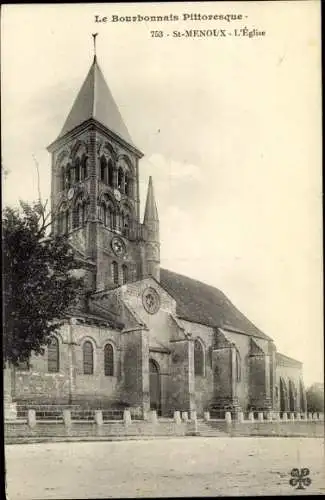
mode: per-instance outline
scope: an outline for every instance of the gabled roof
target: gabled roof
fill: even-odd
[[[121,138],[127,143],[135,147],[130,136],[122,117],[111,93],[106,83],[105,79],[95,56],[92,65],[80,90],[74,102],[70,112],[61,131],[58,138],[60,138],[84,122],[90,119],[94,119]]]
[[[177,306],[176,312],[179,317],[189,321],[198,323],[212,327],[222,327],[235,330],[244,334],[268,340],[273,340],[263,333],[240,312],[219,289],[190,278],[165,269],[160,269],[160,285],[176,300]]]

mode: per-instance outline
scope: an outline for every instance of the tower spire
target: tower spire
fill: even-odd
[[[145,208],[144,217],[144,224],[149,223],[153,221],[158,221],[158,213],[154,195],[152,176],[150,176],[149,179],[147,195]]]
[[[94,57],[94,63],[96,60],[96,38],[98,35],[98,33],[94,33],[96,34],[92,34],[93,39],[93,43]]]
[[[149,179],[147,195],[144,215],[143,224],[145,231],[145,257],[146,261],[145,268],[145,275],[152,276],[159,282],[160,276],[160,249],[159,226],[158,212],[155,200],[153,186],[152,178],[150,175]]]

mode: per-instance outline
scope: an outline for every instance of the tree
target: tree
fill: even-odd
[[[40,202],[29,204],[21,201],[19,208],[6,207],[3,211],[3,269],[4,315],[3,356],[5,361],[17,366],[21,362],[28,361],[32,352],[36,354],[43,354],[45,345],[49,343],[52,334],[58,330],[70,307],[75,304],[82,290],[83,279],[76,277],[73,271],[83,267],[75,258],[66,236],[56,236],[47,233],[50,226],[49,216],[45,216],[45,206]]]
[[[313,412],[324,412],[324,385],[322,384],[318,384],[314,383],[306,392],[307,406],[308,411]]]

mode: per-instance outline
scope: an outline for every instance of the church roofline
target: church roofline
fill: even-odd
[[[303,363],[298,360],[295,359],[285,355],[278,352],[276,352],[276,363],[277,365],[288,366],[297,366],[302,367]]]
[[[130,152],[136,155],[140,159],[145,155],[139,149],[134,146],[130,144],[117,134],[106,127],[94,118],[90,118],[76,127],[72,130],[60,137],[60,136],[47,147],[47,151],[52,153],[63,146],[74,138],[78,138],[81,133],[89,128],[101,132],[109,137],[118,143]]]

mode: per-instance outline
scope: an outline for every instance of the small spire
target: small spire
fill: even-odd
[[[94,57],[94,63],[96,60],[96,38],[98,35],[98,33],[94,33],[96,34],[92,34],[93,39],[93,43]]]
[[[149,221],[158,221],[158,213],[154,195],[154,194],[152,178],[150,175],[149,179],[147,195],[144,217],[144,223],[148,222]]]

